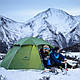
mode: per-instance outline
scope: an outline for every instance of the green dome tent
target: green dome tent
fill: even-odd
[[[43,69],[43,67],[41,63],[41,60],[39,54],[39,50],[42,46],[46,44],[50,46],[51,47],[52,47],[49,43],[41,39],[36,38],[32,37],[28,38],[24,38],[20,40],[16,43],[14,44],[13,48],[12,48],[9,50],[1,64],[1,66],[7,69]]]

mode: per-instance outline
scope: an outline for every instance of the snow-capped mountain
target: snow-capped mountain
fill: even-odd
[[[57,45],[61,47],[62,48],[66,47],[73,44],[80,42],[80,24],[78,20],[77,19],[76,20],[74,16],[70,15],[64,11],[58,9],[50,8],[49,9],[41,13],[40,13],[26,22],[24,23],[17,22],[3,16],[0,16],[0,40],[2,44],[4,41],[7,46],[8,44],[8,47],[16,41],[22,38],[27,37],[33,36],[34,37],[43,38],[43,39],[48,41],[53,45]]]
[[[35,36],[43,38],[43,39],[48,41],[52,43],[54,45],[58,45],[62,48],[70,45],[73,43],[74,45],[74,42],[70,40],[72,39],[73,40],[74,38],[75,37],[72,37],[72,33],[74,36],[77,30],[77,28],[75,32],[74,30],[77,26],[78,29],[79,25],[79,22],[78,21],[74,19],[74,17],[63,11],[58,9],[50,8],[49,9],[39,14],[30,20],[29,21],[27,24],[31,24],[30,27],[32,27],[33,31],[33,36]],[[73,33],[74,31],[74,35]]]
[[[31,33],[29,33],[31,30],[30,27],[24,25],[24,23],[19,23],[3,16],[0,16],[0,43],[1,45],[0,45],[0,50],[1,52],[5,52],[6,50],[2,48],[6,48],[6,49],[10,48],[10,45],[12,45],[15,41],[19,40],[20,38],[23,38],[23,37],[29,37],[31,35]],[[5,46],[7,46],[5,47]],[[3,47],[4,46],[4,47]],[[2,49],[3,49],[3,50]]]

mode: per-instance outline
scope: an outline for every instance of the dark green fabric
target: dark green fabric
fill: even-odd
[[[1,66],[6,68],[7,70],[10,66],[11,62],[16,54],[16,53],[20,47],[21,46],[14,46],[13,48],[9,50],[7,54],[3,60],[1,64]]]
[[[29,62],[32,49],[32,45],[27,45],[29,46],[24,46],[19,49],[14,57],[10,66],[10,68],[16,69],[20,68],[18,69],[28,69],[29,67]]]

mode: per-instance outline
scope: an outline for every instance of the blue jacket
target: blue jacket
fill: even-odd
[[[58,53],[53,52],[55,53],[51,52],[50,55],[50,60],[52,64],[56,64],[54,63],[58,64],[62,64],[62,60],[63,62],[65,58],[62,54]]]

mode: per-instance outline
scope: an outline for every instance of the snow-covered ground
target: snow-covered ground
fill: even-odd
[[[49,77],[50,75],[50,79],[48,80],[80,80],[80,68],[73,69],[69,69],[67,72],[67,75],[62,75],[64,74],[60,71],[62,70],[57,69],[57,71],[60,73],[56,75],[54,73],[50,72],[48,72],[41,74],[42,72],[42,70],[7,70],[1,67],[0,68],[0,80],[46,80],[48,79],[43,79],[44,76],[48,76]],[[73,57],[77,56],[77,58],[80,58],[80,52],[76,53],[68,52],[70,53],[66,53],[66,55],[68,55],[72,57],[75,56]],[[68,63],[72,65],[75,65],[76,61],[68,60]]]
[[[65,56],[66,54],[66,56],[75,57],[78,59],[80,58],[80,52],[67,52],[65,53],[61,53]]]
[[[54,74],[50,72],[42,74],[40,73],[43,71],[37,70],[7,70],[3,68],[0,68],[0,77],[2,75],[1,79],[0,80],[40,80],[40,78],[41,78],[44,76],[50,76],[50,79],[48,80],[80,80],[80,69],[79,68],[75,69],[69,69],[67,73],[67,75],[62,75],[62,73],[57,74],[59,75],[54,75]],[[43,80],[44,79],[42,79],[42,80]]]
[[[73,57],[77,56],[75,57],[80,58],[80,52],[69,52],[65,55],[68,55],[72,57]]]
[[[78,62],[79,63],[80,59],[80,52],[67,52],[63,53],[60,53],[65,56],[69,56],[71,58],[75,58],[75,60],[73,60],[67,59],[67,62],[71,65],[75,66]],[[79,64],[78,64],[78,68],[80,65],[80,64]],[[79,61],[76,61],[77,60]]]

